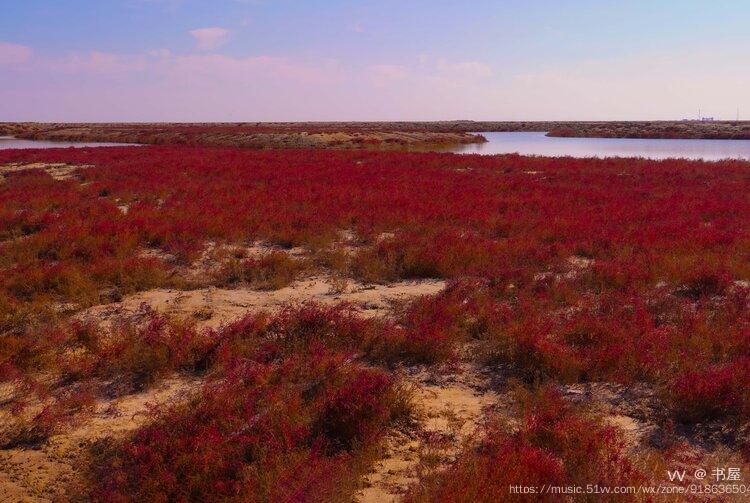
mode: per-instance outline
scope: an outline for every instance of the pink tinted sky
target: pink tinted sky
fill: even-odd
[[[30,0],[6,6],[0,24],[0,121],[181,121],[523,119],[670,119],[694,116],[700,105],[706,114],[731,119],[746,101],[750,70],[745,63],[749,38],[740,21],[750,10],[739,2],[718,2],[707,8],[705,2],[630,2],[625,8],[621,2],[478,1],[470,6],[452,1],[350,2],[327,0],[305,3],[276,0],[124,0],[111,2]]]

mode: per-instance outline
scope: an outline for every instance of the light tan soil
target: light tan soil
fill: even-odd
[[[37,449],[27,448],[16,448],[0,450],[0,503],[11,502],[41,502],[70,501],[72,495],[76,493],[75,488],[82,484],[88,447],[96,442],[108,438],[118,438],[140,427],[149,418],[146,414],[149,404],[165,403],[171,400],[182,399],[189,392],[199,386],[199,382],[180,377],[164,380],[146,392],[113,399],[102,399],[98,401],[93,416],[71,431],[53,436]]]
[[[38,163],[16,164],[0,165],[0,184],[4,183],[7,175],[12,173],[35,169],[41,169],[48,173],[56,180],[64,180],[74,178],[76,170],[90,166],[72,165],[57,163]]]
[[[374,503],[398,501],[409,486],[417,481],[421,472],[438,470],[450,463],[469,440],[476,434],[484,422],[487,410],[497,406],[499,398],[487,378],[474,363],[462,362],[452,368],[438,369],[411,369],[405,379],[413,386],[414,402],[419,412],[419,425],[411,431],[394,431],[389,434],[385,442],[383,457],[375,465],[364,481],[365,486],[357,495],[357,501],[364,503]]]
[[[331,278],[317,277],[298,281],[288,287],[273,291],[263,291],[244,289],[226,289],[211,287],[189,291],[160,289],[142,292],[125,297],[121,302],[92,307],[82,312],[77,316],[106,322],[121,317],[137,317],[145,314],[142,305],[148,305],[157,311],[171,316],[195,319],[198,326],[216,328],[249,313],[261,311],[275,311],[290,303],[315,302],[325,304],[349,303],[364,316],[382,317],[390,313],[394,305],[420,296],[436,294],[445,287],[444,281],[434,280],[401,282],[384,285],[365,285],[351,281],[342,292]]]

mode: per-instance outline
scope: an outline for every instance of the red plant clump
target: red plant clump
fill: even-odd
[[[310,303],[302,306],[289,306],[272,317],[262,313],[244,317],[218,330],[197,330],[191,323],[169,319],[142,306],[145,318],[139,322],[119,321],[106,331],[94,324],[75,321],[41,326],[19,335],[5,334],[0,354],[2,364],[0,378],[27,389],[23,395],[58,399],[66,393],[72,383],[97,381],[104,383],[102,391],[111,396],[143,390],[160,378],[175,372],[202,374],[212,369],[226,369],[247,358],[276,359],[307,352],[311,345],[322,344],[338,351],[351,352],[361,359],[384,365],[411,361],[430,362],[450,358],[457,336],[448,337],[439,332],[423,332],[423,325],[432,321],[422,321],[418,307],[406,310],[404,326],[391,321],[361,318],[350,306],[343,304],[327,307]],[[46,385],[37,379],[39,375],[57,375],[58,380],[45,379]]]
[[[346,357],[318,349],[307,357],[300,356],[276,363],[253,363],[236,367],[224,378],[207,386],[201,394],[187,404],[155,411],[153,423],[143,429],[111,455],[98,471],[99,483],[94,493],[95,498],[108,501],[157,500],[185,500],[280,501],[320,499],[352,487],[357,471],[356,448],[376,440],[391,419],[392,403],[389,399],[393,380],[381,372],[356,366],[340,368]]]
[[[513,488],[536,488],[533,501],[559,501],[560,494],[542,493],[542,487],[597,486],[601,487],[632,486],[645,483],[648,479],[628,457],[625,445],[615,428],[604,424],[588,414],[572,407],[552,388],[545,388],[525,399],[523,421],[516,433],[508,434],[508,426],[499,421],[490,422],[484,437],[475,448],[466,450],[449,469],[428,476],[412,488],[405,501],[412,503],[422,501],[472,502],[517,501],[530,496],[521,492],[513,493]],[[612,501],[619,501],[620,496],[611,495]],[[597,495],[598,499],[608,500],[606,495]]]
[[[687,371],[672,382],[672,398],[677,415],[683,420],[692,421],[704,420],[731,414],[743,414],[746,418],[750,411],[750,393],[746,387],[750,379],[750,357],[744,357],[726,364],[716,365],[700,371]]]

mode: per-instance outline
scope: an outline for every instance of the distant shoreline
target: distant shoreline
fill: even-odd
[[[548,136],[563,137],[667,139],[750,139],[750,121],[467,121],[451,121],[343,122],[256,122],[234,123],[38,123],[32,122],[0,123],[0,136],[11,135],[21,139],[63,141],[156,144],[181,144],[211,146],[231,146],[251,148],[408,148],[429,145],[447,145],[481,143],[486,141],[478,132],[546,132]]]

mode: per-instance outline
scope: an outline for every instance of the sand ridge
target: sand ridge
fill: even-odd
[[[141,292],[125,297],[119,302],[96,306],[85,310],[77,315],[80,319],[91,319],[106,322],[116,318],[138,316],[145,305],[170,316],[195,319],[199,327],[217,328],[246,314],[261,311],[276,311],[291,303],[313,302],[330,305],[340,303],[350,303],[362,316],[377,317],[387,316],[396,304],[425,295],[434,295],[444,289],[446,282],[439,280],[405,281],[383,285],[367,285],[357,282],[350,281],[343,291],[339,291],[331,278],[320,276],[300,280],[287,287],[271,291],[264,291],[241,288],[232,289],[211,287],[194,290],[159,289]]]
[[[5,165],[0,165],[0,184],[4,183],[6,177],[10,174],[36,169],[40,169],[46,172],[56,180],[66,180],[76,178],[76,170],[92,167],[81,165],[73,165],[62,163],[46,163],[38,162],[36,163],[13,163]]]

